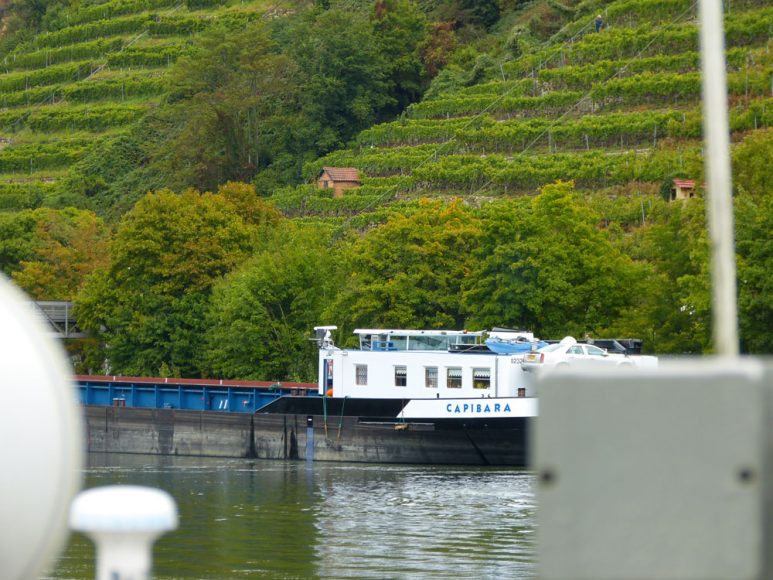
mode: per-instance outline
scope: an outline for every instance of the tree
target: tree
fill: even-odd
[[[35,225],[33,232],[35,242],[33,252],[19,261],[17,270],[11,275],[15,282],[37,300],[73,300],[89,274],[107,264],[107,250],[110,237],[109,229],[93,212],[71,208],[59,210],[41,208],[30,213]]]
[[[699,197],[683,203],[659,202],[649,216],[647,225],[640,230],[637,251],[640,259],[644,262],[647,273],[635,302],[621,312],[619,317],[607,328],[615,334],[633,335],[644,339],[646,349],[659,353],[696,354],[709,350],[711,343],[711,310],[709,280],[709,264],[703,201]]]
[[[499,0],[460,0],[460,5],[463,11],[469,11],[472,15],[472,21],[487,28],[493,26],[499,19],[500,15]]]
[[[3,29],[9,28],[13,31],[24,28],[30,28],[34,30],[38,30],[47,10],[52,9],[60,8],[59,3],[46,0],[10,0],[10,9],[3,11],[2,17]]]
[[[498,21],[500,14],[499,0],[423,0],[422,4],[430,9],[436,21],[452,21],[458,29],[464,28],[489,27]]]
[[[278,225],[282,218],[278,210],[257,196],[255,188],[250,184],[235,182],[228,182],[219,187],[217,193],[225,199],[246,224],[258,226],[260,232],[270,231],[274,227]]]
[[[179,195],[167,190],[148,194],[125,216],[111,245],[109,266],[91,277],[77,300],[77,317],[82,327],[96,332],[103,338],[113,371],[123,374],[156,375],[163,363],[185,377],[197,374],[196,364],[206,330],[204,318],[211,288],[219,278],[243,262],[251,251],[254,235],[224,196],[189,190]]]
[[[343,145],[357,133],[378,119],[379,112],[394,105],[384,54],[380,52],[370,23],[366,14],[339,6],[334,6],[327,10],[308,11],[289,26],[285,42],[286,50],[300,69],[302,110],[307,124],[299,135],[303,143],[311,145],[317,153],[323,154]]]
[[[743,352],[759,354],[773,354],[773,242],[770,235],[773,230],[773,195],[757,196],[742,193],[736,197],[736,220],[738,265],[739,319],[741,343]]]
[[[66,174],[56,185],[56,194],[51,201],[60,207],[65,206],[89,207],[105,218],[119,217],[133,206],[137,200],[149,191],[161,188],[160,184],[168,181],[159,178],[157,172],[147,166],[149,159],[148,149],[156,136],[153,120],[147,118],[125,132],[98,140],[85,156],[70,166]]]
[[[166,127],[167,138],[159,142],[153,156],[154,162],[164,168],[170,176],[175,176],[177,187],[191,186],[211,190],[228,180],[249,181],[261,170],[270,166],[274,158],[282,153],[293,140],[291,136],[298,107],[299,88],[295,64],[281,53],[266,24],[258,21],[243,31],[233,31],[226,25],[213,27],[203,34],[190,54],[179,59],[170,75],[171,105],[159,114]]]
[[[287,225],[278,231],[266,248],[215,286],[206,317],[205,351],[202,358],[202,374],[235,379],[314,381],[317,371],[316,348],[307,338],[315,325],[323,324],[322,311],[338,286],[337,251],[331,244],[328,230],[317,227]]]
[[[21,268],[21,262],[34,258],[38,242],[35,237],[35,232],[37,223],[34,210],[25,210],[14,213],[0,213],[0,270],[9,277]]]
[[[424,200],[412,213],[396,214],[352,243],[346,251],[346,277],[341,290],[328,311],[328,318],[346,331],[357,326],[441,328],[460,328],[465,324],[460,301],[462,283],[472,267],[472,253],[481,234],[479,220],[459,200],[446,204]]]
[[[599,218],[573,196],[573,184],[560,182],[544,187],[540,195],[529,201],[502,202],[485,209],[483,219],[485,233],[475,254],[474,266],[464,285],[464,304],[473,325],[488,327],[496,325],[531,329],[545,337],[582,336],[605,327],[630,303],[638,281],[639,270],[634,263],[611,244],[607,233],[598,227]]]
[[[736,188],[739,192],[744,192],[758,199],[768,196],[773,195],[773,166],[770,162],[773,157],[773,129],[754,131],[746,137],[743,142],[733,149],[733,177]]]
[[[436,77],[446,65],[457,46],[457,41],[452,22],[449,21],[445,22],[436,22],[431,25],[429,35],[420,48],[423,62],[424,62],[428,77],[432,79]],[[462,75],[461,69],[457,74]]]
[[[428,23],[426,18],[414,2],[407,0],[376,0],[373,11],[372,24],[378,49],[385,61],[387,75],[391,85],[390,91],[395,104],[388,112],[392,114],[398,113],[411,103],[417,101],[423,92],[426,76],[420,50],[428,38]]]
[[[424,87],[424,71],[420,48],[426,37],[426,19],[411,0],[380,0],[371,13],[368,3],[339,1],[302,7],[284,18],[255,21],[240,31],[228,20],[207,29],[175,64],[170,76],[167,102],[143,122],[153,138],[131,152],[150,159],[145,172],[130,176],[144,183],[160,174],[165,177],[164,185],[179,189],[190,187],[212,191],[228,180],[254,183],[262,195],[270,195],[275,188],[300,182],[303,164],[348,143],[358,132],[377,121],[394,115],[419,97]],[[75,191],[87,197],[112,186],[83,170],[71,178]]]

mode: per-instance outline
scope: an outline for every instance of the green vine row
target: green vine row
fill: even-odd
[[[107,19],[129,14],[172,7],[180,3],[179,0],[109,0],[108,2],[87,6],[79,9],[67,18],[69,25],[77,25],[95,21]]]
[[[566,45],[559,45],[535,52],[503,65],[504,71],[510,76],[537,74],[540,69],[593,63],[605,60],[619,61],[625,59],[671,55],[698,50],[698,29],[695,23],[677,24],[661,28],[653,27],[650,22],[636,27],[625,27],[605,29],[602,33],[583,36],[579,41]],[[769,6],[755,11],[728,14],[725,22],[726,44],[728,48],[766,45],[770,37],[773,20],[773,9]]]
[[[185,53],[186,47],[181,44],[171,44],[169,45],[150,47],[129,47],[119,52],[115,52],[107,55],[107,65],[114,68],[127,67],[133,67],[148,68],[153,67],[168,66]]]
[[[415,119],[401,120],[377,125],[363,131],[357,136],[357,144],[361,147],[371,147],[400,144],[405,145],[412,145],[443,142],[453,138],[457,131],[464,128],[477,129],[494,125],[496,121],[487,114],[474,117],[457,117],[450,119]]]
[[[73,140],[65,142],[38,143],[6,147],[0,151],[0,171],[5,173],[66,167],[81,158],[92,145],[94,141],[82,140]]]
[[[560,114],[576,103],[583,97],[582,93],[567,91],[550,93],[546,95],[537,97],[519,97],[490,95],[451,97],[440,98],[435,100],[423,101],[408,108],[408,117],[415,119],[437,118],[445,116],[450,118],[484,112],[496,116],[519,115],[528,116]]]
[[[103,100],[123,100],[140,97],[156,96],[164,92],[166,87],[164,78],[156,76],[145,76],[147,77],[101,80],[95,80],[67,86],[61,91],[65,101],[82,103]]]
[[[103,39],[65,46],[60,48],[38,50],[24,54],[11,54],[4,61],[5,66],[11,70],[33,69],[47,67],[51,65],[74,61],[79,61],[89,59],[102,59],[106,53],[114,52],[121,49],[124,43],[123,38],[113,38],[109,39]]]
[[[10,73],[0,76],[0,91],[5,92],[19,91],[42,86],[51,85],[63,82],[76,81],[89,75],[96,67],[95,61],[90,60],[56,65],[39,70]]]
[[[36,107],[25,110],[12,110],[0,112],[0,126],[9,128],[16,133],[26,127],[36,131],[50,131],[48,132],[87,130],[92,131],[102,131],[109,128],[128,124],[141,118],[147,112],[148,104],[107,104],[105,105],[73,106],[57,105],[46,107]]]
[[[35,37],[34,46],[39,49],[44,48],[62,47],[69,44],[74,44],[111,36],[138,32],[148,27],[153,20],[154,16],[149,14],[143,14],[117,18],[110,18],[84,24],[67,27],[53,32],[41,33]]]
[[[0,182],[0,211],[16,211],[35,208],[40,206],[45,198],[53,191],[56,184],[36,181],[27,183],[10,183]]]
[[[642,112],[627,114],[623,113],[604,115],[587,115],[576,119],[564,120],[559,125],[553,120],[544,118],[521,121],[508,121],[477,129],[461,129],[456,132],[455,138],[460,145],[464,145],[467,149],[486,152],[520,152],[528,147],[569,148],[594,148],[622,146],[629,146],[642,143],[652,143],[667,136],[667,128],[670,122],[677,122],[683,118],[683,113],[675,112]]]

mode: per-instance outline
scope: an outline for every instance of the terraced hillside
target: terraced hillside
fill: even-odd
[[[305,175],[311,182],[323,166],[356,166],[364,175],[363,186],[338,199],[312,185],[276,192],[274,202],[290,215],[348,215],[380,206],[392,200],[419,196],[456,195],[484,197],[535,193],[541,185],[558,180],[574,180],[578,191],[616,193],[631,192],[656,193],[675,176],[700,177],[702,170],[699,54],[696,3],[689,0],[620,0],[612,2],[584,2],[583,15],[536,51],[491,65],[489,80],[449,92],[443,92],[414,105],[399,120],[364,130],[350,149],[337,151],[305,167]],[[730,122],[734,140],[740,140],[747,132],[773,125],[773,9],[768,0],[732,0],[725,22],[730,100]],[[592,24],[601,4],[606,24],[597,34]]]
[[[97,141],[123,131],[157,105],[165,87],[164,79],[170,66],[186,49],[192,35],[217,20],[247,21],[263,14],[269,4],[261,0],[221,6],[219,0],[108,0],[107,2],[87,1],[61,16],[62,27],[40,34],[3,57],[0,75],[0,209],[10,210],[38,206],[53,192],[56,182],[71,164],[84,156]]]

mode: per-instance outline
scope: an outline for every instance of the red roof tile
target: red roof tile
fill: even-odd
[[[323,167],[323,171],[328,173],[331,179],[336,182],[360,182],[359,171],[355,168],[325,167]]]
[[[673,179],[673,184],[678,187],[683,188],[694,188],[695,186],[695,181],[693,180],[677,179]]]

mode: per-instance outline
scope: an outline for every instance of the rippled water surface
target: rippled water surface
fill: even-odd
[[[155,579],[192,578],[528,578],[534,578],[534,482],[532,474],[514,469],[319,463],[118,455],[90,455],[86,478],[86,487],[118,483],[155,486],[170,491],[179,505],[180,528],[159,540],[154,549]],[[74,534],[51,578],[94,578],[94,548],[84,536]]]

